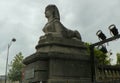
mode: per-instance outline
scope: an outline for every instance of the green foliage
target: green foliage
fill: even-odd
[[[111,60],[107,54],[102,52],[102,51],[99,50],[95,48],[94,50],[95,56],[97,59],[99,64],[111,65],[110,64],[110,62]]]
[[[120,65],[120,53],[117,53],[117,65]]]
[[[10,67],[11,67],[8,74],[9,79],[13,81],[21,81],[22,73],[22,69],[24,66],[22,62],[23,61],[23,57],[21,52],[17,54],[16,55],[13,60],[14,61],[11,61]]]
[[[96,48],[94,48],[94,54],[96,59],[99,65],[100,63],[100,65],[103,64],[110,65],[111,58],[110,60],[109,56],[105,53],[104,53],[98,49]],[[88,49],[89,54],[90,52],[89,46],[92,44],[88,43],[85,43],[85,44]]]

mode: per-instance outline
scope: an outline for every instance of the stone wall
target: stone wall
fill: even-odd
[[[108,65],[99,65],[101,66],[97,66],[96,69],[97,70],[96,73],[96,80],[101,83],[120,83],[120,65],[114,65],[116,66]]]

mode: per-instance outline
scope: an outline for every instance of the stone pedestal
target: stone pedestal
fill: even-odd
[[[24,61],[23,61],[26,66],[25,69],[25,75],[24,82],[27,83],[40,83],[41,80],[42,82],[43,83],[91,83],[91,71],[90,62],[90,58],[88,54],[87,50],[83,43],[83,42],[73,39],[67,39],[56,37],[47,37],[44,39],[40,40],[37,46],[36,47],[36,53],[33,54],[25,58]]]

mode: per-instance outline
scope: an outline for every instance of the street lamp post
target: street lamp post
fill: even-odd
[[[7,72],[8,64],[9,52],[10,46],[13,44],[11,43],[17,41],[15,40],[17,39],[13,38],[8,45],[7,52],[6,64],[5,73],[5,83],[6,83],[7,79]]]
[[[103,44],[114,40],[120,38],[120,34],[119,33],[118,35],[111,37],[107,39],[101,41],[93,44],[91,46],[90,44],[90,49],[91,63],[91,68],[92,78],[91,76],[92,80],[92,83],[95,83],[96,76],[95,75],[95,66],[94,53],[94,47],[100,45],[102,45]]]
[[[96,79],[95,81],[96,78],[95,73],[95,66],[94,53],[94,48],[95,46],[99,46],[105,43],[107,43],[116,39],[120,38],[120,34],[119,34],[118,30],[114,24],[111,25],[107,28],[109,29],[111,34],[112,34],[112,37],[108,38],[106,38],[105,34],[100,30],[98,30],[96,34],[100,40],[103,40],[99,42],[97,42],[89,46],[90,50],[91,62],[91,73],[92,83],[95,83]]]

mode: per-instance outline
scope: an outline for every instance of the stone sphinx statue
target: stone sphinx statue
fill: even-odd
[[[45,34],[46,35],[41,37],[41,39],[46,37],[45,36],[52,35],[56,37],[61,37],[71,39],[76,39],[81,40],[81,36],[79,32],[78,31],[74,31],[70,30],[65,27],[64,26],[60,21],[60,17],[58,9],[55,5],[48,5],[45,10],[45,15],[48,20],[48,21],[44,27],[43,30],[43,31]]]
[[[26,66],[24,68],[24,76],[25,76],[23,80],[24,83],[64,83],[91,83],[91,68],[90,57],[88,53],[88,50],[81,39],[81,37],[78,31],[73,31],[68,29],[64,27],[60,21],[60,18],[58,10],[56,6],[54,5],[49,5],[46,7],[45,14],[46,18],[48,19],[48,23],[44,26],[43,30],[45,34],[44,36],[40,37],[40,39],[38,42],[38,43],[35,48],[36,48],[36,52],[29,56],[24,59],[23,62]]]

